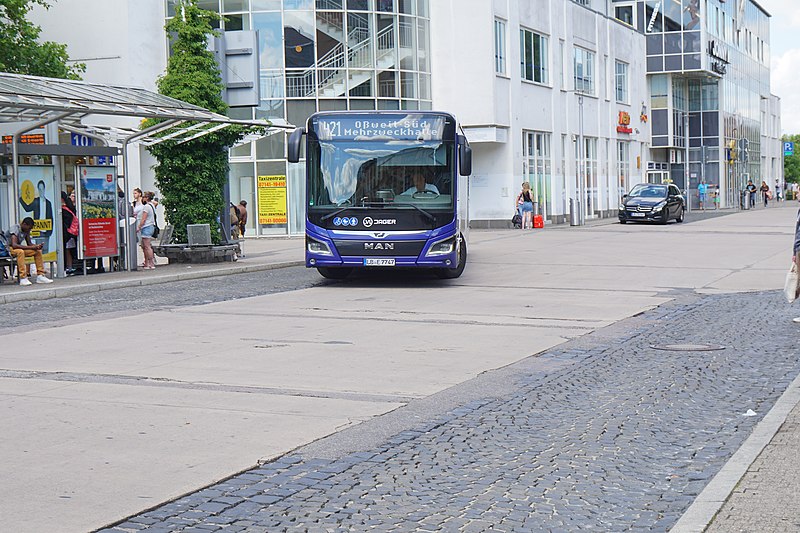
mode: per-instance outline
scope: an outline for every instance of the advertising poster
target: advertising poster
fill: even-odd
[[[54,209],[60,209],[60,195],[56,196],[55,187],[54,170],[53,166],[31,166],[25,165],[19,167],[20,215],[18,223],[25,218],[29,217],[34,220],[34,227],[31,233],[31,239],[33,243],[43,245],[42,254],[45,262],[53,262],[57,260],[57,250],[56,233],[54,229]]]
[[[78,213],[81,220],[81,228],[79,237],[81,258],[90,258],[114,256],[118,256],[117,205],[116,176],[114,167],[78,166]]]
[[[288,220],[287,213],[287,199],[286,176],[282,175],[274,176],[257,176],[258,200],[258,212],[259,224],[263,225],[276,224],[287,224]]]

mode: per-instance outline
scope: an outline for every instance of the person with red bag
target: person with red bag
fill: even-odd
[[[73,265],[77,260],[77,239],[79,232],[79,219],[76,214],[74,204],[69,195],[62,190],[61,195],[62,223],[62,237],[64,249],[65,265],[65,272],[68,276],[74,274],[76,270]]]

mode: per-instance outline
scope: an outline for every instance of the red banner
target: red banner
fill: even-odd
[[[84,219],[82,229],[83,233],[84,257],[99,257],[114,256],[118,255],[118,240],[117,223],[116,219],[101,219]]]

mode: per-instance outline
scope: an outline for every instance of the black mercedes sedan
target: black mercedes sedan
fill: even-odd
[[[620,223],[624,224],[629,221],[646,221],[667,224],[672,218],[679,222],[683,222],[685,210],[685,201],[679,189],[673,184],[636,184],[629,193],[623,196],[619,208],[618,216]]]

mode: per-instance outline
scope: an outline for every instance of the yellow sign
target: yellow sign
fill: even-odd
[[[26,180],[21,183],[20,189],[20,196],[23,202],[27,204],[33,204],[33,202],[36,197],[36,193],[35,188],[33,184],[30,180]]]
[[[257,176],[258,200],[258,212],[259,224],[263,225],[272,224],[287,224],[288,220],[287,213],[287,201],[286,176],[280,175],[273,176]]]

